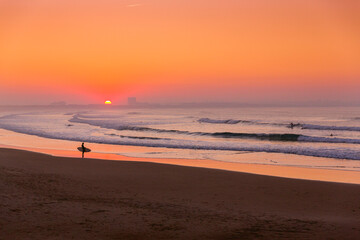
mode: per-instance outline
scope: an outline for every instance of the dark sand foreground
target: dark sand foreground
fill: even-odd
[[[112,161],[53,157],[46,155],[18,150],[0,149],[0,239],[360,239],[360,185],[342,184],[289,179],[215,170],[149,163]]]

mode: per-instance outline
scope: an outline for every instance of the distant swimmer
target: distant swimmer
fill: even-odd
[[[302,125],[299,123],[294,124],[292,121],[289,125],[289,128],[293,129],[295,127],[299,127]]]
[[[85,152],[89,152],[92,150],[88,148],[87,149],[84,145],[84,141],[81,146],[81,147],[76,148],[81,152],[82,152],[82,158],[84,158],[84,154]]]

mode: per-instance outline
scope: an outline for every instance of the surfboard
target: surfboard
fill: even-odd
[[[90,149],[85,147],[85,151],[83,152],[89,152],[92,150]],[[78,147],[77,149],[81,152],[83,151],[82,147]]]

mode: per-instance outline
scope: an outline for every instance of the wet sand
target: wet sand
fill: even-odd
[[[48,155],[13,149],[0,149],[0,239],[231,239],[360,239],[360,185],[291,179],[211,169],[179,166],[158,163],[53,157]]]

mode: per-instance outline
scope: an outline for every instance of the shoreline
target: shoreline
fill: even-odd
[[[334,183],[283,178],[213,169],[134,161],[109,161],[87,158],[56,157],[22,150],[0,149],[0,209],[2,218],[0,220],[0,238],[9,239],[64,239],[68,238],[83,239],[307,239],[360,239],[360,186],[353,184]]]
[[[314,181],[332,182],[354,184],[360,184],[360,171],[326,169],[320,168],[313,168],[293,166],[259,164],[255,163],[241,163],[210,160],[185,159],[177,158],[178,159],[170,158],[155,158],[133,157],[110,153],[102,153],[90,152],[85,155],[86,159],[97,159],[117,161],[126,161],[143,162],[167,164],[178,166],[194,167],[201,168],[215,169],[235,172],[246,173],[277,177]],[[81,155],[78,151],[60,150],[12,146],[0,144],[0,148],[5,148],[23,150],[33,152],[46,154],[57,157],[68,157],[77,158],[81,156]]]

